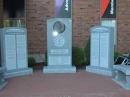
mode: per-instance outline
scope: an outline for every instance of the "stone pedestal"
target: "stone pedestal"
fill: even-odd
[[[43,72],[46,73],[75,73],[76,72],[76,68],[71,66],[64,66],[66,65],[60,66],[57,65],[53,66],[49,66],[45,67]]]
[[[113,71],[112,72],[114,61],[114,33],[112,28],[100,26],[95,26],[97,27],[93,27],[90,29],[91,35],[91,51],[90,66],[85,68],[87,69],[86,70],[90,72],[106,75],[111,76]]]
[[[9,70],[5,72],[5,78],[9,78],[18,76],[29,75],[33,73],[33,72],[32,68],[20,68],[22,69]]]
[[[113,74],[113,70],[112,69],[102,68],[104,67],[91,66],[87,66],[86,69],[88,72],[99,74],[103,75],[112,76]]]
[[[48,58],[48,62],[47,67],[44,67],[43,72],[46,73],[74,73],[76,72],[76,68],[72,66],[72,20],[68,18],[54,18],[47,21],[47,40],[48,46],[47,44],[48,50],[47,49]]]

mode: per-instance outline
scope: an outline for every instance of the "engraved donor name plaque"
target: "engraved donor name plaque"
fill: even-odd
[[[23,75],[32,73],[32,69],[30,69],[28,68],[27,51],[27,33],[25,28],[11,27],[9,28],[4,28],[2,34],[2,40],[1,44],[3,56],[2,57],[2,63],[5,67],[6,70],[5,75],[7,77],[11,77]]]
[[[72,20],[68,18],[56,18],[52,19],[49,19],[47,22],[47,48],[48,54],[47,52],[48,56],[48,65],[47,63],[48,67],[47,65],[43,70],[44,73],[72,73],[76,72],[76,68],[72,66],[72,56],[71,58],[72,54]]]
[[[112,74],[112,68],[114,64],[114,32],[113,28],[109,27],[99,26],[94,26],[96,27],[92,27],[90,30],[91,36],[91,51],[90,66],[87,66],[86,69],[87,71],[100,74],[111,76]]]

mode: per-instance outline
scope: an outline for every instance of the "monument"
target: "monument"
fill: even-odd
[[[76,72],[76,68],[72,66],[72,21],[71,17],[72,7],[72,0],[55,0],[55,18],[51,19],[50,18],[47,22],[47,45],[48,53],[47,51],[48,59],[48,66],[43,69],[43,72],[46,73],[74,73]]]
[[[3,28],[3,29],[1,37],[1,41],[2,39],[1,43],[2,59],[2,65],[5,66],[5,76],[6,78],[11,77],[23,75],[27,74],[31,74],[32,73],[32,69],[28,68],[27,46],[27,33],[25,28],[14,27],[10,27],[8,28]]]
[[[111,70],[113,70],[114,60],[114,37],[113,28],[102,26],[94,26],[96,27],[92,27],[90,30],[91,36],[91,51],[90,66],[87,66],[86,69],[88,72],[98,73],[96,74],[101,74],[105,75],[112,76],[113,71]]]
[[[72,66],[72,23],[71,19],[67,18],[62,19],[60,18],[53,18],[55,19],[51,19],[47,21],[47,41],[48,45],[47,43],[48,51],[48,66],[43,69],[43,72],[46,73],[74,73],[76,72],[76,68]]]

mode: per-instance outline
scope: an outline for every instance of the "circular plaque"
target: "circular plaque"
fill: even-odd
[[[55,31],[59,33],[57,34],[63,33],[65,30],[65,24],[60,21],[56,21],[54,24],[53,29]]]

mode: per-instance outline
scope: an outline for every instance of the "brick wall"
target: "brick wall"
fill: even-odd
[[[89,37],[89,33],[88,31],[91,26],[96,25],[100,23],[100,0],[73,0],[73,44],[74,46],[83,47],[81,48],[85,47],[87,41]]]
[[[27,19],[28,37],[28,44],[29,52],[32,53],[44,53],[46,50],[47,43],[46,41],[47,39],[46,35],[47,31],[46,26],[46,20],[50,18],[54,17],[54,0],[27,0],[27,4],[26,2],[27,8],[26,7],[27,13]],[[76,46],[83,47],[85,46],[89,36],[88,29],[93,25],[99,24],[100,20],[100,0],[73,0],[73,45]]]
[[[130,53],[130,0],[117,0],[117,23],[118,37],[118,43],[116,44],[118,44],[117,48],[118,50],[123,52],[126,53]]]
[[[27,21],[28,37],[28,47],[29,53],[44,53],[46,51],[47,43],[46,44],[47,38],[47,33],[46,24],[46,20],[53,17],[54,15],[54,0],[26,0],[26,17]]]
[[[54,0],[27,0],[27,9],[26,7],[27,19],[28,37],[28,42],[29,52],[32,53],[44,53],[46,50],[47,43],[46,42],[46,20],[50,18],[54,17]],[[73,0],[73,44],[74,46],[78,46],[83,48],[85,46],[89,36],[89,34],[88,30],[91,26],[96,25],[100,23],[100,0]],[[130,0],[117,0],[117,42],[117,50],[121,51],[125,53],[126,53],[130,52],[130,29],[130,10],[127,9],[130,9]]]
[[[2,26],[2,19],[3,13],[2,15],[3,11],[3,0],[0,0],[0,29]]]

